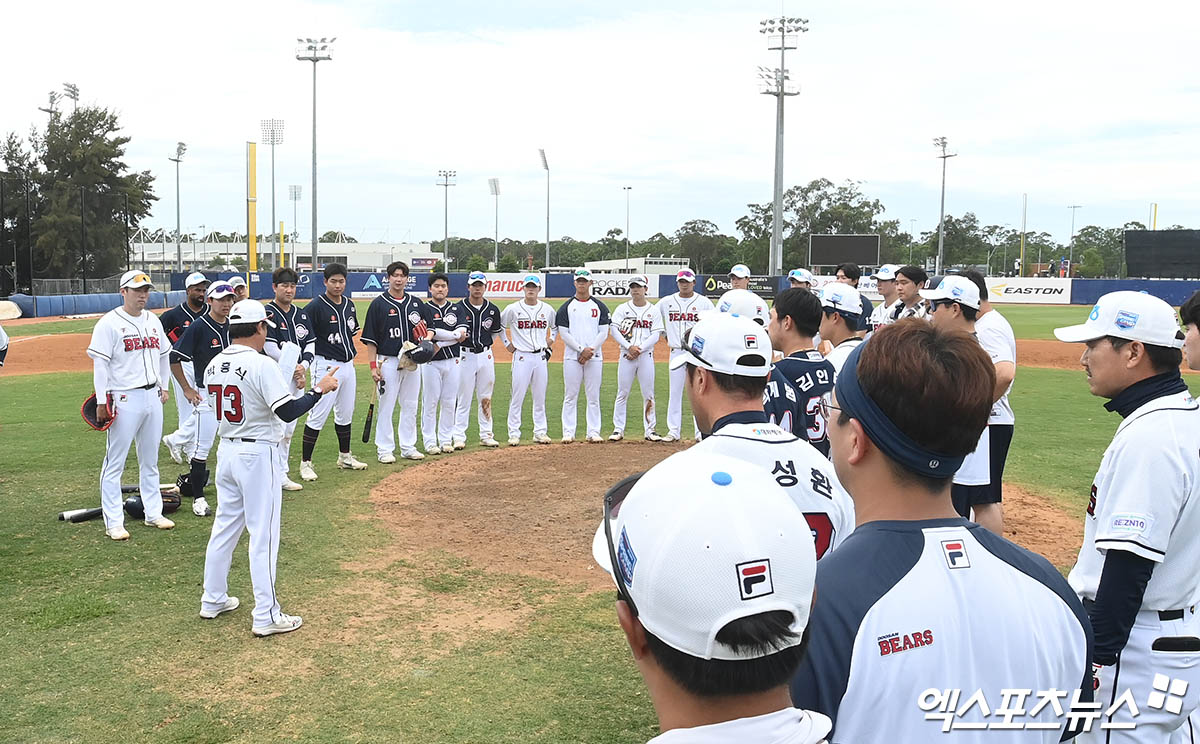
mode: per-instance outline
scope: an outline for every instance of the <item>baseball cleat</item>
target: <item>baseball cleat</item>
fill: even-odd
[[[196,516],[203,517],[211,516],[212,512],[205,498],[204,497],[200,497],[193,500],[193,512]]]
[[[129,532],[121,526],[106,529],[106,535],[114,541],[121,541],[128,540],[130,536]]]
[[[602,443],[604,440],[600,435],[596,434],[588,435],[587,440],[590,443]]]
[[[488,447],[498,447],[500,443],[490,436],[486,438],[482,438],[480,442],[481,446]]]
[[[446,444],[441,447],[441,452],[445,454],[449,454],[454,452],[456,448],[451,444]]]
[[[291,492],[303,490],[303,485],[292,480],[285,475],[282,481],[281,486],[282,490]]]
[[[167,435],[162,438],[162,443],[168,450],[169,455],[176,464],[183,464],[183,451],[182,446],[175,445],[171,440],[170,435]]]
[[[619,441],[623,439],[623,433],[619,431],[615,431],[609,436],[609,441]]]
[[[265,626],[254,626],[252,629],[253,634],[258,637],[265,637],[270,635],[290,632],[302,627],[302,618],[299,616],[292,616],[280,612],[277,620],[270,624]]]
[[[175,523],[171,520],[165,517],[160,517],[154,520],[146,520],[144,523],[148,526],[152,526],[164,530],[168,530],[175,527]]]
[[[658,442],[664,439],[654,431],[652,430],[645,434],[645,438],[647,441]]]
[[[337,461],[337,467],[344,469],[363,470],[367,468],[367,464],[360,461],[355,458],[351,452],[339,453]]]
[[[548,444],[553,443],[549,436],[545,435],[535,435],[533,439],[534,443],[539,444]]]
[[[461,450],[465,449],[466,445],[466,440],[454,440],[452,446],[453,450]]]
[[[426,449],[426,454],[432,456],[441,455],[441,447],[430,447]]]
[[[662,440],[664,442],[670,443],[678,441],[681,438],[676,435],[669,433],[663,437]]]
[[[561,443],[565,444],[569,444],[575,441],[573,436],[565,436],[561,438]]]
[[[386,464],[391,464],[396,462],[396,458],[393,453],[387,452],[389,453],[383,453],[378,455],[377,459],[379,463]]]
[[[415,460],[421,460],[425,459],[425,455],[419,451],[415,449],[407,452],[402,452],[401,455],[404,459]]]
[[[302,461],[300,465],[300,470],[299,470],[302,480],[307,481],[315,481],[318,477],[312,465],[311,461]]]
[[[521,443],[519,437],[510,437],[508,441],[509,446],[517,446]]]
[[[223,613],[235,610],[240,606],[240,602],[238,598],[233,596],[228,596],[225,601],[217,610],[207,610],[202,607],[199,614],[202,619],[213,619]]]

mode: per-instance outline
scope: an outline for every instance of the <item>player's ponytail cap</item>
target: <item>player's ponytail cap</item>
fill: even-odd
[[[468,283],[472,284],[480,283],[487,284],[487,277],[482,271],[474,271],[469,274]]]
[[[231,325],[254,324],[265,320],[270,328],[276,327],[274,323],[268,319],[264,305],[259,301],[251,299],[246,299],[233,304],[228,320]]]
[[[745,264],[735,264],[730,270],[729,275],[734,277],[743,278],[748,278],[752,275],[750,269]]]
[[[702,314],[700,319],[685,335],[681,349],[686,353],[676,355],[669,363],[670,369],[676,369],[688,364],[715,372],[746,377],[766,377],[770,375],[772,347],[766,329],[749,318],[731,313],[709,312]]]
[[[636,479],[627,479],[613,488],[611,501],[606,497],[606,522],[601,523],[592,542],[592,553],[597,564],[612,576],[646,630],[673,648],[694,658],[738,661],[764,657],[800,643],[810,615],[815,581],[816,560],[811,531],[801,511],[769,474],[753,464],[725,455],[680,453],[666,459]],[[778,639],[774,646],[733,648],[716,641],[719,631],[733,621],[776,610],[790,613],[792,637]]]
[[[536,274],[529,274],[524,277],[523,281],[523,285],[533,284],[539,287],[543,286],[542,285],[542,281],[540,276]]]
[[[977,310],[980,308],[981,300],[978,287],[971,281],[965,277],[957,275],[948,275],[942,279],[935,289],[920,290],[920,297],[930,301],[951,301]]]
[[[153,287],[151,279],[145,272],[138,270],[131,270],[122,275],[119,289],[129,288],[134,289],[144,287]]]
[[[677,281],[682,281],[695,282],[696,276],[692,270],[684,268],[677,273]]]
[[[859,421],[868,437],[883,453],[906,469],[931,478],[950,478],[957,472],[965,459],[965,454],[956,456],[933,451],[914,441],[894,424],[860,385],[857,377],[856,366],[868,342],[857,345],[848,357],[842,369],[838,374],[835,389],[837,402],[843,413]]]
[[[207,297],[211,299],[215,299],[227,296],[236,296],[236,293],[232,285],[226,281],[218,281],[209,286],[207,293]]]
[[[207,284],[209,281],[207,277],[201,272],[193,272],[187,276],[184,283],[185,285],[185,289],[202,284]]]
[[[1140,342],[1150,345],[1172,348],[1182,348],[1184,344],[1184,335],[1180,329],[1176,315],[1171,305],[1161,299],[1147,293],[1134,291],[1117,291],[1103,295],[1091,310],[1084,324],[1054,329],[1054,334],[1062,342],[1086,342],[1108,336]]]

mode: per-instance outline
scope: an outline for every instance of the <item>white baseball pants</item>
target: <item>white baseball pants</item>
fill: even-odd
[[[135,447],[139,469],[139,487],[147,522],[163,516],[158,464],[158,450],[162,427],[163,405],[160,401],[156,387],[149,390],[139,389],[111,392],[112,409],[117,411],[116,419],[106,431],[106,454],[102,464],[100,486],[103,513],[106,529],[124,526],[124,516],[121,480],[131,442]]]
[[[298,421],[294,420],[286,423],[284,436],[277,448],[277,457],[281,481],[286,478],[290,470],[289,458],[291,441]],[[294,384],[291,378],[287,378],[287,386],[294,399],[300,397],[304,392],[301,387]]]
[[[266,626],[278,619],[280,608],[275,591],[276,566],[280,537],[281,499],[281,481],[275,464],[278,458],[277,444],[262,441],[252,442],[228,439],[224,442],[216,473],[217,508],[205,557],[202,609],[214,611],[223,606],[228,596],[228,576],[234,551],[244,529],[249,532],[249,564],[254,596],[253,626]]]
[[[492,400],[495,378],[494,360],[491,349],[477,354],[469,351],[463,351],[459,373],[459,383],[456,404],[455,426],[453,440],[465,441],[469,424],[471,404],[474,397],[478,396],[478,431],[480,439],[493,438],[492,415]]]
[[[426,449],[451,446],[454,434],[456,411],[456,399],[459,386],[460,358],[431,361],[420,366],[422,390],[422,439]]]
[[[601,358],[594,356],[587,363],[581,364],[576,360],[563,360],[564,394],[562,412],[562,436],[574,438],[577,430],[577,415],[580,384],[584,385],[586,397],[586,436],[600,436],[601,420],[600,391],[603,368],[603,362]]]
[[[417,428],[416,421],[418,401],[421,385],[421,370],[400,370],[398,357],[377,357],[382,378],[383,389],[379,395],[375,434],[375,441],[378,455],[393,454],[396,448],[397,431],[394,427],[393,413],[398,401],[401,407],[399,416],[398,437],[401,454],[406,455],[416,451]]]
[[[687,377],[686,367],[680,367],[669,371],[669,398],[667,416],[667,422],[668,434],[682,440],[682,403]],[[676,349],[671,352],[671,360],[673,361],[677,355],[684,354],[681,350]],[[698,428],[693,417],[693,432],[699,432]]]
[[[317,431],[321,430],[331,410],[333,411],[335,424],[344,426],[352,423],[356,392],[356,378],[353,361],[340,362],[316,356],[312,366],[313,383],[324,377],[331,368],[337,367],[336,376],[339,386],[335,393],[322,395],[307,417],[306,426]]]
[[[635,377],[638,382],[643,402],[642,406],[644,430],[647,434],[656,427],[656,415],[654,399],[654,380],[655,372],[652,350],[647,349],[636,360],[629,360],[623,354],[618,363],[618,392],[613,415],[614,430],[624,434],[627,415],[627,403]]]
[[[192,439],[184,443],[184,453],[189,459],[207,460],[213,448],[217,432],[218,422],[215,411],[212,406],[206,390],[200,390],[201,394],[206,396],[199,406],[188,405],[191,410],[190,418],[193,422],[190,427],[194,435]]]
[[[531,390],[533,399],[532,406],[534,425],[534,436],[546,436],[548,429],[545,406],[545,400],[548,381],[547,362],[542,354],[517,351],[513,356],[511,380],[512,392],[509,408],[507,425],[509,439],[521,438],[522,410],[526,393]]]
[[[171,382],[178,416],[176,429],[168,437],[168,441],[173,445],[185,448],[189,447],[196,437],[195,431],[196,419],[193,415],[194,407],[183,394],[183,390],[172,374]],[[185,379],[190,387],[195,388],[194,367],[189,361],[181,365]]]

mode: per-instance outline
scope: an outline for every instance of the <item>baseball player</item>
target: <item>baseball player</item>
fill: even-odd
[[[190,459],[190,471],[186,479],[187,487],[180,490],[193,497],[193,512],[198,516],[208,516],[212,513],[204,496],[204,489],[210,480],[207,460],[216,436],[217,419],[205,393],[204,371],[209,361],[229,345],[227,316],[234,303],[235,293],[231,285],[225,282],[215,282],[208,288],[209,312],[192,323],[174,345],[170,353],[170,366],[173,377],[182,388],[184,396],[192,406],[191,416],[195,418],[195,439],[183,445],[185,453]],[[192,368],[194,385],[185,378],[184,364]]]
[[[790,271],[788,275],[790,288],[812,289],[816,281],[814,276],[808,269],[798,268]]]
[[[814,338],[822,317],[821,301],[812,291],[797,288],[785,290],[776,298],[767,328],[773,348],[783,353],[785,357],[775,362],[774,369],[795,385],[803,403],[797,422],[792,431],[803,437],[828,458],[827,424],[822,414],[822,401],[827,402],[834,383],[835,373],[832,363],[816,350]]]
[[[501,314],[502,336],[505,347],[512,355],[511,385],[512,389],[507,422],[509,446],[517,446],[520,442],[523,404],[526,392],[531,390],[534,424],[534,443],[550,444],[545,408],[545,398],[548,379],[547,362],[551,355],[549,346],[555,327],[555,314],[550,306],[537,298],[543,284],[537,273],[524,276],[524,298],[505,307]]]
[[[833,367],[836,375],[855,346],[863,341],[857,334],[863,306],[857,289],[842,282],[832,282],[822,287],[820,291],[822,310],[822,317],[819,328],[820,336],[831,344],[833,348],[826,357]]]
[[[632,299],[620,305],[612,315],[611,332],[622,351],[618,363],[618,388],[613,417],[614,430],[608,440],[617,442],[624,437],[629,396],[636,377],[643,400],[642,406],[644,437],[647,441],[661,441],[662,437],[655,431],[656,417],[654,382],[655,373],[653,350],[664,331],[662,315],[646,298],[648,281],[644,275],[633,275],[629,281],[629,290]]]
[[[455,418],[454,449],[463,449],[466,444],[466,435],[473,397],[478,397],[478,430],[481,446],[497,447],[499,443],[494,438],[492,419],[492,401],[495,379],[494,361],[492,347],[501,330],[500,309],[484,297],[488,279],[483,272],[471,272],[468,277],[468,297],[458,302],[458,315],[467,322],[468,337],[462,343],[462,362]]]
[[[265,306],[268,320],[268,341],[263,351],[277,362],[290,368],[280,367],[294,398],[302,395],[307,373],[314,359],[315,338],[310,320],[305,311],[294,304],[296,288],[299,277],[295,271],[285,266],[273,271],[272,280],[274,299]],[[301,484],[291,480],[289,476],[289,454],[296,423],[294,419],[285,424],[285,430],[279,446],[282,489],[286,491],[298,491],[304,489]]]
[[[169,341],[157,315],[145,310],[152,284],[148,276],[141,271],[128,271],[121,277],[122,305],[103,315],[93,330],[86,354],[93,360],[93,382],[97,403],[97,419],[102,423],[115,416],[115,420],[106,432],[106,454],[101,468],[100,487],[106,535],[114,540],[128,540],[129,534],[124,527],[121,488],[121,479],[130,445],[135,442],[139,469],[139,484],[146,525],[169,530],[175,524],[162,515],[162,500],[157,459],[157,449],[162,428],[163,405],[168,399],[168,365]]]
[[[920,290],[924,288],[928,280],[928,276],[922,268],[915,266],[903,266],[895,272],[895,287],[900,304],[893,310],[893,320],[911,317],[926,318],[928,314],[928,304],[920,297]]]
[[[873,331],[894,321],[894,314],[901,304],[896,287],[896,273],[901,267],[894,264],[883,264],[872,276],[876,281],[879,293],[883,296],[883,300],[878,306],[874,307],[868,319],[869,330]]]
[[[702,294],[695,292],[695,275],[693,270],[684,268],[677,273],[677,286],[679,291],[660,300],[657,304],[670,353],[671,360],[682,354],[682,340],[687,331],[699,321],[701,314],[715,309],[712,301]],[[681,367],[671,367],[669,373],[669,396],[667,416],[667,433],[662,441],[673,442],[682,438],[682,402],[686,379],[685,369]],[[693,431],[697,431],[696,422],[693,416]]]
[[[394,427],[393,411],[398,400],[401,406],[399,418],[398,436],[401,458],[420,460],[426,457],[416,447],[417,431],[416,418],[421,382],[421,371],[411,365],[401,365],[401,358],[406,344],[414,345],[433,338],[433,333],[428,327],[428,316],[424,303],[405,291],[409,276],[409,267],[404,262],[396,261],[387,266],[388,290],[372,300],[368,308],[362,339],[373,380],[379,387],[379,408],[375,434],[378,462],[386,464],[394,463],[398,432]]]
[[[194,272],[185,277],[185,302],[161,314],[160,320],[171,344],[176,343],[193,321],[208,311],[205,296],[210,282],[203,273]],[[175,431],[163,437],[162,442],[176,464],[183,464],[185,444],[192,442],[196,438],[195,426],[197,418],[192,415],[193,407],[183,393],[183,387],[171,377],[174,385],[178,425]],[[185,378],[191,387],[196,387],[192,365],[186,365],[183,370]]]
[[[241,275],[236,275],[230,278],[229,283],[234,289],[235,293],[235,301],[239,301],[248,297],[248,287],[246,279]]]
[[[1184,356],[1191,370],[1200,370],[1200,291],[1196,291],[1180,308],[1180,316],[1185,328]]]
[[[9,343],[9,338],[6,332],[0,326],[0,367],[4,366],[6,356],[8,351]]]
[[[347,270],[345,264],[331,263],[324,268],[325,292],[312,300],[304,309],[312,324],[315,341],[312,374],[318,379],[323,377],[331,370],[336,369],[339,383],[336,396],[323,397],[312,409],[307,417],[302,440],[302,457],[300,472],[302,480],[311,481],[318,479],[312,464],[312,456],[321,430],[330,412],[334,411],[334,426],[338,441],[339,452],[336,463],[339,469],[365,470],[367,465],[353,456],[350,447],[351,431],[356,391],[356,377],[353,363],[356,353],[353,336],[360,331],[354,302],[344,296],[347,279]]]
[[[682,353],[670,364],[685,370],[689,400],[704,438],[687,451],[705,455],[726,455],[759,465],[787,491],[810,525],[818,560],[854,530],[854,508],[848,494],[843,490],[828,459],[802,439],[778,425],[769,423],[762,401],[771,371],[771,342],[767,330],[745,317],[715,313],[706,315],[690,331]]]
[[[730,268],[729,276],[731,289],[737,289],[748,290],[751,274],[749,267],[744,264],[736,264]]]
[[[814,554],[804,521],[780,488],[759,468],[731,457],[699,458],[687,452],[674,455],[642,475],[627,477],[606,494],[605,518],[593,541],[593,559],[614,578],[618,590],[617,619],[658,714],[662,735],[651,740],[651,744],[822,744],[832,724],[826,716],[791,707],[786,684],[805,652],[806,627],[813,603]]]
[[[456,398],[459,386],[460,342],[468,337],[467,317],[459,315],[459,309],[456,304],[448,302],[449,280],[445,273],[436,273],[429,276],[430,301],[425,306],[428,329],[434,332],[434,340],[438,349],[432,360],[420,366],[423,395],[422,414],[422,438],[428,454],[450,453],[454,451],[453,441]],[[438,416],[439,402],[441,410]]]
[[[1099,720],[1137,725],[1135,730],[1085,732],[1080,741],[1160,743],[1192,741],[1200,731],[1193,731],[1186,718],[1200,705],[1200,622],[1195,605],[1200,599],[1200,539],[1200,408],[1180,375],[1184,338],[1171,305],[1151,295],[1127,290],[1102,295],[1083,324],[1054,330],[1060,341],[1087,344],[1080,358],[1091,394],[1109,399],[1103,408],[1123,418],[1093,480],[1079,557],[1067,578],[1086,606],[1096,637],[1091,661],[1097,674],[1097,698],[1104,713],[1124,690],[1130,690],[1139,704],[1157,690],[1167,704],[1141,706],[1135,718],[1125,706]]]
[[[834,469],[854,503],[857,525],[853,533],[818,563],[808,651],[791,686],[793,704],[834,718],[831,742],[1028,742],[1057,743],[1062,737],[1075,689],[1084,704],[1092,700],[1091,627],[1083,607],[1061,574],[1045,559],[957,516],[950,498],[950,481],[986,426],[992,399],[992,363],[977,342],[962,334],[910,319],[879,329],[869,342],[856,347],[840,373],[827,411]],[[1021,708],[1019,724],[1004,731],[994,712]],[[1036,691],[1065,691],[1060,705],[1047,705]],[[1013,691],[1027,690],[1026,697],[1012,698]]]
[[[231,345],[210,362],[205,372],[207,395],[219,418],[218,432],[223,441],[216,482],[218,506],[206,552],[200,616],[206,620],[236,609],[241,602],[226,591],[233,553],[244,529],[249,533],[248,555],[255,602],[252,621],[252,634],[260,637],[297,630],[302,624],[302,618],[282,613],[275,589],[276,565],[280,541],[281,487],[277,450],[285,432],[285,426],[313,407],[324,393],[338,389],[337,370],[329,370],[309,393],[295,399],[279,365],[263,353],[271,323],[262,304],[255,300],[243,300],[234,305],[229,318]]]
[[[591,272],[584,267],[574,272],[575,295],[560,306],[556,315],[557,334],[564,340],[564,359],[563,363],[564,395],[562,411],[562,443],[568,443],[574,440],[577,428],[578,396],[581,382],[586,392],[586,440],[594,443],[604,441],[600,434],[601,423],[600,390],[603,369],[602,346],[609,333],[610,315],[607,305],[591,296]]]
[[[851,287],[857,291],[861,274],[861,269],[856,263],[846,262],[837,266],[836,281]],[[856,333],[860,337],[864,336],[868,328],[868,321],[874,310],[873,303],[864,295],[860,293],[859,298],[861,308]]]

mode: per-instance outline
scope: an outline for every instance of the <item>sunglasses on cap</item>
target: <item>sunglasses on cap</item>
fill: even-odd
[[[628,580],[623,569],[618,548],[614,540],[612,530],[612,522],[618,517],[623,502],[631,490],[645,473],[641,472],[624,478],[609,489],[604,496],[604,527],[608,550],[614,578],[617,585],[618,598],[626,602],[634,616],[639,614],[633,599],[629,593],[627,587]]]

